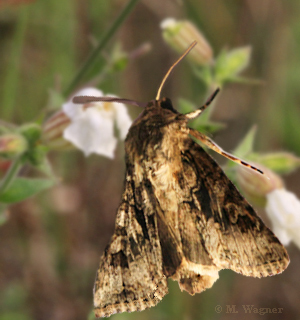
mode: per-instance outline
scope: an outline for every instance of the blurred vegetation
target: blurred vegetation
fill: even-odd
[[[299,156],[300,114],[300,5],[300,1],[256,0],[234,1],[217,0],[210,2],[204,0],[160,1],[139,1],[114,36],[110,38],[102,52],[74,90],[90,81],[104,91],[140,101],[148,101],[154,98],[163,75],[178,56],[163,41],[160,22],[168,17],[190,20],[203,32],[216,54],[227,48],[252,46],[251,64],[244,74],[248,78],[260,80],[261,84],[230,84],[223,89],[214,108],[213,120],[227,124],[226,128],[214,134],[215,141],[227,151],[234,149],[253,125],[257,123],[256,151],[289,151]],[[124,176],[123,143],[119,143],[115,159],[111,160],[96,155],[85,159],[80,151],[58,152],[49,155],[54,172],[60,181],[58,185],[34,198],[14,205],[6,213],[7,222],[0,227],[0,320],[92,319],[92,287],[100,257],[113,232],[115,215],[121,196]],[[118,0],[105,1],[63,0],[31,1],[9,0],[0,3],[0,119],[18,125],[39,120],[59,107],[55,96],[67,94],[76,75],[90,54],[124,8],[124,1]],[[292,263],[282,275],[264,279],[247,278],[227,270],[223,271],[213,288],[192,297],[180,291],[177,284],[170,281],[170,292],[157,307],[138,313],[114,315],[114,319],[239,319],[257,319],[257,314],[245,314],[241,305],[254,305],[259,308],[283,308],[283,314],[265,314],[264,319],[298,319],[300,314],[300,282],[298,274],[300,259],[298,249],[292,245],[288,249]],[[183,98],[200,106],[207,97],[204,84],[200,82],[184,61],[176,70],[166,84],[162,94],[171,97],[175,106]],[[132,52],[146,42],[152,43],[152,52],[129,60],[127,67],[120,66],[102,74],[117,43],[125,52]],[[300,197],[298,171],[286,177],[286,186]],[[238,314],[227,313],[226,305],[237,305]],[[35,175],[30,166],[21,169],[21,175]],[[130,106],[130,113],[134,119],[140,111]],[[214,310],[218,304],[224,309],[220,314]]]

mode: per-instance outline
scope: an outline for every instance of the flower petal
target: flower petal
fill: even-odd
[[[282,188],[283,189],[276,189],[266,195],[267,199],[267,205],[266,210],[272,220],[277,222],[277,224],[281,225],[286,228],[292,227],[290,228],[299,227],[300,229],[300,202],[298,198],[292,193]]]
[[[114,113],[115,111],[115,116],[117,127],[119,131],[120,139],[124,140],[127,134],[130,127],[131,127],[132,121],[128,113],[127,109],[125,105],[121,103],[113,103]]]
[[[292,241],[298,246],[299,249],[300,247],[300,233],[298,228],[292,228],[294,229],[289,229],[288,232],[291,237]]]
[[[276,189],[267,194],[267,201],[266,212],[271,221],[273,231],[283,244],[288,244],[291,240],[300,247],[300,200],[292,193],[282,188],[283,189]]]
[[[131,120],[127,112],[127,108],[124,104],[111,102],[102,102],[98,101],[88,103],[88,108],[83,108],[87,105],[74,104],[71,100],[63,105],[63,110],[71,120],[71,124],[64,130],[64,138],[72,143],[84,152],[86,156],[92,153],[96,153],[104,155],[108,157],[113,158],[117,141],[114,135],[114,121],[116,121],[120,134],[120,138],[124,139],[131,124]],[[77,93],[76,95],[90,96],[104,96],[100,90],[93,88],[85,88]]]
[[[288,231],[279,226],[273,224],[273,225],[272,229],[274,233],[283,245],[288,245],[291,241],[292,240],[291,236],[290,236]]]
[[[63,104],[62,108],[64,112],[68,117],[72,119],[76,119],[76,117],[80,116],[81,113],[84,112],[82,104],[75,104],[71,101],[73,100],[71,98],[67,103]],[[76,92],[76,96],[103,96],[103,92],[95,88],[89,87]]]
[[[89,108],[84,111],[64,132],[64,138],[68,140],[83,151],[86,156],[94,152],[98,154],[104,155],[110,158],[113,158],[116,145],[117,141],[113,134],[113,122],[111,118],[107,117],[103,117],[103,112],[99,112],[99,110],[95,108]]]

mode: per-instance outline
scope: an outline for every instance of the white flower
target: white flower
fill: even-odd
[[[267,200],[266,211],[271,221],[273,227],[272,229],[281,242],[285,245],[289,244],[292,240],[300,249],[300,200],[292,193],[282,188],[280,189],[275,189],[266,195]]]
[[[62,106],[63,110],[71,120],[70,125],[64,130],[63,134],[64,138],[72,143],[77,147],[83,151],[86,156],[90,155],[92,153],[97,153],[112,158],[114,157],[114,152],[117,142],[117,140],[114,135],[114,123],[115,121],[121,139],[125,138],[132,122],[128,114],[126,106],[124,104],[112,102],[96,102],[88,103],[87,105],[75,104],[70,100]],[[103,96],[103,94],[100,90],[93,88],[86,88],[76,93],[76,96]]]

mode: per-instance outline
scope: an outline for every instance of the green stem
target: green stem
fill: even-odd
[[[69,86],[65,91],[64,94],[66,97],[73,91],[80,81],[84,75],[91,67],[96,60],[97,57],[106,45],[111,38],[122,24],[123,22],[133,9],[139,0],[130,0],[127,5],[116,19],[109,29],[103,35],[99,42],[98,46],[92,52],[78,72]]]
[[[20,157],[14,160],[14,161],[0,183],[0,195],[2,195],[7,189],[19,171],[20,167],[21,169],[22,157]]]

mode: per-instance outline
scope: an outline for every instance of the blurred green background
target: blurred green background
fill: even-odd
[[[148,101],[155,98],[156,92],[163,75],[178,56],[163,41],[159,24],[166,17],[191,20],[205,34],[216,54],[223,48],[252,45],[252,61],[244,76],[262,80],[260,85],[235,84],[226,86],[221,92],[212,119],[226,123],[226,128],[214,135],[214,140],[227,151],[232,150],[254,123],[258,126],[256,151],[289,151],[300,156],[300,1],[257,0],[231,1],[182,0],[144,1],[139,2],[116,34],[109,42],[93,68],[81,82],[82,86],[106,66],[109,53],[118,41],[124,50],[131,52],[147,41],[152,45],[152,51],[130,61],[126,69],[109,73],[99,87],[102,91],[141,101]],[[60,184],[49,191],[11,207],[8,220],[0,229],[0,320],[54,319],[59,320],[92,319],[92,288],[100,257],[113,232],[115,215],[120,200],[124,177],[123,142],[120,141],[115,159],[111,160],[98,156],[84,157],[80,151],[58,152],[49,155],[55,173],[60,179]],[[37,119],[53,101],[49,97],[50,91],[65,92],[97,41],[123,9],[125,2],[119,0],[35,1],[7,0],[0,3],[0,119],[19,125]],[[220,279],[206,292],[193,296],[180,292],[177,283],[169,281],[170,292],[157,307],[140,313],[114,315],[112,319],[256,319],[263,316],[253,313],[245,313],[242,305],[253,305],[258,308],[283,308],[282,314],[265,314],[263,319],[300,319],[300,279],[299,275],[300,261],[299,250],[291,244],[288,248],[291,264],[282,275],[263,279],[247,278],[227,270],[220,272]],[[201,105],[205,99],[205,92],[202,84],[194,76],[188,65],[183,62],[172,75],[162,93],[171,98],[175,106],[178,98],[185,98]],[[287,188],[299,196],[300,171],[286,177]],[[132,119],[141,111],[129,106]],[[231,305],[236,305],[237,313],[230,313]],[[268,225],[267,217],[261,209],[261,215]],[[22,174],[30,173],[30,169],[24,168]]]

